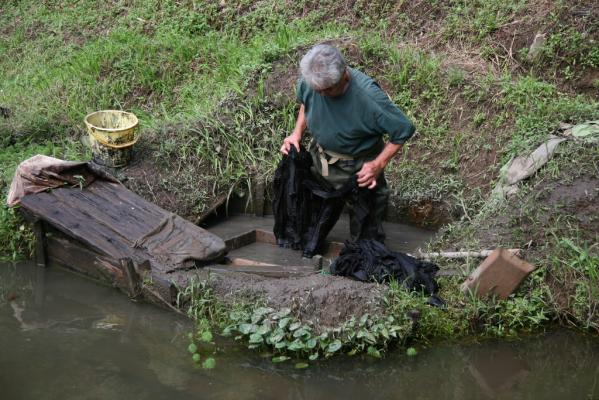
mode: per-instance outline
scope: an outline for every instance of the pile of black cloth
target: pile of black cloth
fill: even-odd
[[[274,232],[278,246],[282,247],[303,250],[303,256],[310,258],[322,248],[326,237],[340,217],[345,201],[352,201],[354,217],[360,227],[359,238],[363,239],[370,238],[383,240],[378,231],[374,218],[374,192],[366,188],[359,188],[356,177],[350,178],[340,189],[334,190],[327,182],[317,181],[311,174],[312,159],[309,153],[302,147],[299,152],[292,145],[289,154],[283,157],[275,171],[274,184],[273,212],[275,217]]]
[[[433,263],[417,259],[409,255],[391,250],[379,241],[371,239],[364,239],[353,242],[347,241],[339,255],[330,266],[331,274],[349,277],[353,279],[365,282],[387,282],[392,279],[404,284],[406,289],[424,292],[429,295],[428,303],[442,308],[446,303],[437,295],[439,287],[434,277],[440,268]]]

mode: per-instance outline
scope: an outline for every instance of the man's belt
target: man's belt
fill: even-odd
[[[329,174],[329,170],[328,166],[335,163],[340,160],[354,160],[355,157],[338,153],[328,150],[323,149],[321,145],[317,143],[316,144],[318,151],[321,164],[321,175],[326,178]],[[325,157],[329,155],[329,158]]]
[[[374,158],[384,149],[384,143],[382,139],[369,149],[356,155],[349,155],[337,153],[323,148],[317,143],[315,139],[312,139],[310,146],[316,145],[321,163],[321,175],[325,177],[329,175],[329,170],[328,166],[335,163],[340,160],[355,160],[366,159],[366,160]],[[327,159],[327,156],[331,158]]]

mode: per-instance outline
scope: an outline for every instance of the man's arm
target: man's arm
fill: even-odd
[[[307,126],[305,118],[305,109],[304,104],[301,104],[296,123],[295,127],[293,131],[289,136],[285,138],[282,146],[280,150],[282,153],[287,155],[291,147],[291,144],[295,146],[298,152],[300,151],[300,143],[304,132]]]
[[[385,144],[384,148],[382,151],[374,160],[364,163],[361,169],[357,174],[357,182],[360,187],[366,187],[369,189],[374,189],[377,183],[376,181],[381,172],[382,172],[392,158],[400,151],[403,146],[402,144],[395,144],[390,142]]]

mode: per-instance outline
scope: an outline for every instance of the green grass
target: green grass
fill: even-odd
[[[444,34],[450,37],[468,41],[481,41],[510,21],[514,19],[514,16],[526,6],[527,0],[450,0],[446,6],[448,11],[447,22],[447,27]]]

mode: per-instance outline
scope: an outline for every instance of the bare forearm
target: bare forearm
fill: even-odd
[[[374,161],[379,165],[381,169],[384,169],[393,157],[400,151],[403,146],[402,144],[395,144],[390,142],[385,144],[384,148],[380,154],[376,157]]]
[[[301,139],[302,136],[307,126],[305,116],[305,109],[304,104],[301,104],[296,123],[295,127],[292,133],[292,134],[300,139]]]
[[[303,104],[301,104],[296,123],[295,127],[292,133],[284,139],[283,144],[280,150],[283,154],[287,155],[289,153],[291,146],[295,147],[298,152],[300,151],[301,145],[300,145],[303,133],[307,126],[305,116],[305,108]]]

